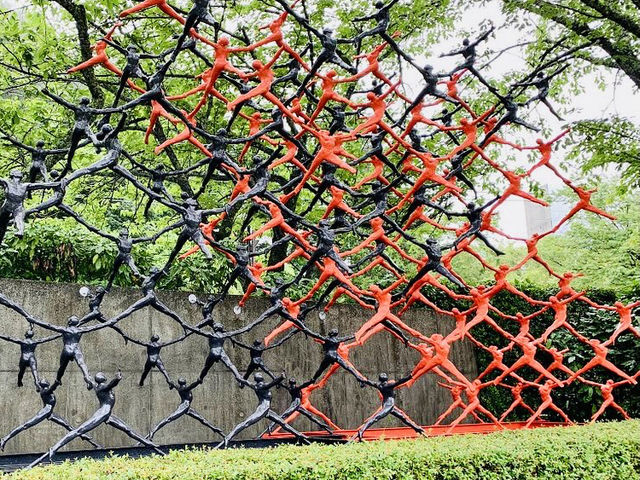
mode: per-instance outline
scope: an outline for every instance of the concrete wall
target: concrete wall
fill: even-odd
[[[84,335],[81,345],[87,363],[92,374],[102,370],[110,379],[119,367],[125,376],[117,389],[114,413],[139,432],[146,434],[160,420],[173,411],[179,402],[178,394],[168,389],[163,377],[154,369],[143,388],[138,384],[146,349],[134,344],[125,345],[121,337],[108,328]],[[46,283],[0,279],[0,292],[20,304],[29,312],[51,323],[64,324],[71,314],[82,315],[87,311],[86,301],[78,293],[79,285]],[[255,408],[255,396],[251,389],[240,389],[230,373],[220,364],[211,370],[203,385],[194,390],[194,408],[224,431],[228,431]],[[378,393],[372,388],[361,388],[352,376],[341,371],[331,378],[325,389],[314,392],[311,402],[343,428],[355,428],[379,406]],[[19,346],[0,340],[0,435],[4,436],[14,427],[34,415],[41,407],[40,397],[34,390],[30,373],[26,374],[24,388],[16,387]],[[393,378],[409,373],[420,357],[415,351],[384,332],[375,336],[362,348],[352,350],[351,360],[361,372],[372,379],[384,370]],[[302,380],[309,378],[320,364],[321,350],[319,344],[299,334],[279,348],[265,352],[264,359],[274,372],[284,371]],[[410,389],[403,389],[398,395],[398,405],[420,424],[429,425],[451,403],[449,392],[437,386],[435,375],[425,375]],[[96,410],[97,401],[93,392],[87,390],[78,367],[72,363],[56,393],[58,401],[55,411],[76,427]],[[163,349],[162,358],[173,379],[183,376],[190,382],[197,378],[208,351],[206,338],[193,334],[184,341]],[[145,308],[119,324],[130,336],[147,341],[152,331],[158,333],[164,341],[181,335],[182,329],[173,321],[151,308]],[[66,432],[62,428],[49,422],[45,422],[11,439],[4,453],[43,452]],[[311,328],[322,333],[334,327],[345,333],[355,332],[370,315],[369,311],[349,305],[337,305],[322,322],[314,312],[307,320]],[[155,438],[159,444],[215,441],[218,437],[191,418],[183,417],[159,432]],[[231,330],[256,318],[266,307],[265,299],[254,298],[238,317],[232,312],[236,299],[231,298],[216,308],[213,316]],[[407,313],[404,321],[426,334],[448,332],[453,328],[450,319],[437,316],[426,310],[414,310]],[[52,382],[57,369],[61,343],[57,340],[40,346],[36,351],[40,375]],[[188,322],[194,324],[201,320],[199,308],[188,303],[186,293],[162,291],[157,295]],[[115,288],[104,300],[103,311],[108,316],[123,310],[139,297],[139,291]],[[471,344],[457,342],[452,349],[451,358],[462,372],[472,378],[477,375]],[[24,319],[10,310],[0,306],[0,332],[21,338],[28,325]],[[101,426],[92,434],[97,441],[108,448],[133,444],[128,437],[109,427]],[[274,318],[242,337],[245,343],[261,338],[277,324],[278,320]],[[248,356],[245,350],[232,347],[229,341],[227,351],[241,372],[246,367]],[[288,404],[289,396],[285,390],[274,390],[274,408],[281,412]],[[266,426],[262,422],[245,432],[241,438],[254,437]],[[301,430],[312,429],[308,421],[297,419],[293,424]],[[91,448],[87,443],[76,440],[68,446],[72,449]],[[396,426],[397,420],[389,418],[382,426]],[[48,334],[44,329],[36,328],[37,338]]]

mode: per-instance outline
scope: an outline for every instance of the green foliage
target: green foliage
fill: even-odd
[[[102,461],[84,460],[15,473],[6,477],[17,480],[81,479],[140,480],[196,479],[221,480],[374,480],[392,479],[413,480],[540,479],[590,480],[594,479],[635,480],[640,479],[640,421],[628,421],[567,428],[544,428],[479,435],[470,435],[401,441],[381,441],[337,446],[315,445],[305,447],[283,446],[271,449],[237,449],[222,451],[203,449],[173,451],[163,458],[155,456],[136,459],[114,456]]]

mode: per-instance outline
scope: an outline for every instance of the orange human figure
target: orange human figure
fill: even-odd
[[[557,387],[552,380],[548,380],[542,385],[537,386],[542,400],[541,404],[531,417],[527,421],[525,428],[530,427],[533,422],[547,409],[551,409],[559,414],[568,424],[574,424],[563,411],[553,403],[553,399],[551,395],[552,390]]]
[[[270,91],[271,85],[275,78],[274,72],[271,68],[282,52],[283,48],[280,48],[269,62],[265,64],[258,60],[253,60],[252,65],[254,72],[250,74],[243,74],[243,78],[248,79],[256,76],[260,81],[258,85],[247,92],[237,97],[227,104],[227,109],[231,111],[235,109],[238,104],[245,102],[257,96],[261,96],[276,106],[284,114],[297,123],[299,119],[289,111],[281,101]]]
[[[350,290],[359,294],[365,293],[352,283],[349,279],[338,267],[335,261],[329,257],[323,257],[322,261],[322,265],[319,265],[320,275],[317,281],[305,296],[296,301],[296,304],[300,304],[305,302],[315,294],[327,280],[334,278],[350,289]],[[337,254],[337,247],[336,249],[335,248]]]
[[[519,335],[513,338],[513,343],[517,345],[522,351],[523,355],[516,360],[510,367],[496,378],[493,382],[496,384],[500,383],[506,376],[525,366],[529,366],[543,375],[549,380],[556,383],[560,387],[564,383],[551,373],[541,364],[534,358],[537,352],[537,345],[542,342],[540,339],[530,340],[525,336]]]
[[[603,210],[596,207],[591,204],[591,197],[593,193],[597,191],[597,189],[586,190],[582,188],[573,186],[570,182],[565,182],[575,191],[579,198],[579,200],[576,204],[550,232],[555,232],[568,220],[577,213],[582,210],[597,214],[611,220],[616,220],[616,218]]]
[[[300,103],[300,98],[295,97],[292,101],[291,99],[291,106],[288,110],[293,114],[298,116],[305,120],[305,122],[310,123],[311,123],[311,120],[309,116],[303,111],[302,106]]]
[[[214,63],[208,74],[208,81],[204,89],[204,94],[192,112],[194,116],[206,103],[210,93],[222,101],[228,104],[228,100],[215,88],[215,83],[222,72],[227,71],[238,75],[245,79],[245,74],[229,62],[228,58],[230,54],[245,51],[240,47],[229,48],[230,41],[228,37],[222,37],[216,42],[206,41],[206,43],[214,48]],[[195,35],[203,41],[206,39],[198,34]]]
[[[398,279],[402,278],[401,272],[398,271],[389,263],[381,256],[377,256],[373,261],[369,262],[367,266],[356,272],[351,275],[350,278],[356,278],[370,271],[374,268],[378,266],[384,268],[394,275]]]
[[[564,365],[564,354],[570,350],[568,349],[559,350],[554,347],[551,348],[546,351],[551,355],[553,360],[551,364],[547,367],[547,371],[552,372],[559,370],[565,373],[570,376],[574,373],[571,369]],[[538,383],[543,377],[543,375],[539,375],[533,383]],[[580,377],[581,382],[585,380]]]
[[[543,234],[534,234],[529,238],[524,240],[527,248],[527,254],[517,265],[513,267],[513,270],[518,270],[526,263],[530,260],[534,260],[541,265],[548,271],[550,275],[560,278],[560,276],[554,272],[551,268],[538,254],[537,244],[539,240],[551,232],[547,232]]]
[[[498,291],[491,288],[487,288],[483,285],[479,285],[478,287],[473,288],[469,291],[469,295],[457,295],[453,298],[464,298],[472,301],[475,314],[473,318],[467,323],[467,330],[469,330],[475,326],[483,322],[487,323],[493,328],[507,338],[508,334],[488,315],[490,310],[495,312],[504,317],[505,315],[495,307],[490,304],[490,299],[498,293]]]
[[[210,80],[215,71],[215,66],[207,69],[203,72],[194,77],[200,79],[201,83],[197,86],[183,93],[175,95],[167,96],[167,99],[172,101],[175,100],[184,99],[197,93],[206,90]]]
[[[247,267],[255,279],[259,281],[259,286],[266,287],[262,279],[262,275],[266,272],[265,267],[261,262],[255,262],[257,263],[247,265],[249,266]],[[257,285],[251,281],[250,281],[243,296],[237,305],[240,307],[244,307],[250,296],[254,293],[257,288]]]
[[[451,385],[439,382],[438,381],[438,385],[439,385],[445,388],[449,389],[452,396],[452,402],[446,410],[439,416],[434,425],[438,425],[444,421],[449,414],[450,414],[457,408],[465,409],[467,405],[462,399],[462,395],[465,391],[465,387],[457,384]],[[477,421],[482,423],[482,421],[475,411],[471,411],[470,413]]]
[[[265,205],[268,209],[271,216],[271,219],[257,230],[244,238],[242,242],[247,242],[260,236],[267,231],[277,227],[285,233],[290,235],[298,240],[302,245],[311,250],[311,246],[300,233],[289,225],[286,221],[279,206],[272,202],[254,198],[255,202]]]
[[[345,191],[334,185],[330,185],[329,190],[332,196],[332,198],[327,207],[321,219],[327,219],[333,210],[338,209],[343,211],[351,215],[356,218],[362,217],[362,214],[358,213],[346,204],[343,199]]]
[[[541,155],[540,160],[529,169],[526,174],[530,175],[535,170],[542,166],[546,166],[562,179],[564,178],[559,173],[555,167],[549,163],[551,159],[553,143],[555,143],[571,131],[568,127],[567,129],[546,143],[540,138],[536,139],[537,146],[529,147],[521,147],[522,150],[538,150]]]
[[[567,383],[571,383],[582,374],[598,366],[600,366],[625,379],[635,385],[638,384],[634,377],[627,374],[616,366],[606,358],[609,351],[605,345],[597,339],[589,339],[586,343],[593,349],[595,356],[581,368],[572,375],[567,381]]]
[[[632,325],[632,310],[640,306],[640,300],[626,305],[625,306],[622,302],[616,301],[612,307],[608,306],[602,306],[603,309],[617,312],[620,318],[619,323],[612,335],[604,344],[605,345],[613,344],[621,333],[628,331],[640,339],[640,329]]]
[[[282,324],[274,329],[266,336],[263,341],[265,346],[267,346],[279,335],[286,332],[292,328],[299,328],[293,321],[289,320],[285,320]],[[290,299],[291,298],[286,297],[282,299],[282,303],[285,308],[286,312],[293,318],[297,320],[301,309],[300,305]]]
[[[412,336],[419,337],[420,333],[407,325],[398,317],[391,312],[392,297],[391,292],[395,288],[406,281],[404,278],[400,278],[389,286],[383,289],[374,284],[369,287],[369,291],[375,302],[374,310],[376,311],[373,317],[366,321],[362,326],[355,334],[355,343],[362,346],[371,336],[386,328],[385,322],[389,321],[407,332]],[[359,302],[363,306],[371,307],[360,300]]]
[[[543,206],[548,206],[548,203],[522,190],[521,180],[529,176],[529,173],[516,174],[508,170],[502,168],[498,164],[487,158],[485,159],[493,168],[501,173],[509,183],[509,185],[502,193],[499,200],[490,208],[489,213],[493,213],[501,204],[507,200],[507,198],[513,195],[520,197]]]
[[[410,261],[415,262],[415,259],[407,254],[398,246],[396,242],[388,237],[384,228],[384,220],[380,217],[375,217],[369,221],[372,232],[365,240],[363,240],[360,244],[349,250],[342,252],[341,256],[345,257],[353,255],[357,253],[369,245],[375,242],[382,242],[396,251],[403,259]]]
[[[111,71],[117,75],[122,77],[122,71],[109,60],[106,54],[106,50],[109,44],[105,40],[111,41],[116,29],[124,24],[117,22],[108,32],[105,36],[90,47],[94,52],[94,56],[78,65],[68,69],[66,73],[69,74],[97,65],[101,65],[105,68]]]
[[[366,160],[362,161],[362,163],[370,163],[374,167],[373,171],[362,179],[352,187],[355,190],[357,190],[367,183],[373,180],[377,180],[383,184],[388,186],[390,183],[384,175],[383,176],[385,164],[375,154]],[[395,188],[391,190],[399,196],[402,196],[401,192]]]
[[[308,412],[319,417],[333,430],[340,430],[340,427],[335,424],[331,419],[311,404],[310,399],[311,394],[315,389],[320,388],[320,384],[312,384],[300,390],[301,397],[300,398],[300,406],[292,413],[284,419],[285,423],[289,424],[301,414],[307,416],[307,412]],[[279,425],[272,433],[276,433],[282,429]]]
[[[479,375],[476,379],[480,380],[487,375],[496,370],[506,371],[508,368],[503,362],[504,355],[504,351],[511,347],[507,347],[500,349],[495,345],[491,345],[485,349],[492,356],[492,360],[483,371]],[[524,380],[517,375],[512,372],[511,374],[518,380],[520,381]]]
[[[184,126],[183,130],[179,134],[157,146],[154,150],[155,155],[160,154],[166,147],[185,141],[185,140],[197,147],[205,156],[212,157],[212,153],[208,151],[206,147],[193,135],[193,132],[190,127],[195,127],[196,123],[193,113],[189,113],[182,111],[190,125],[186,125],[181,121]]]
[[[467,399],[467,406],[463,411],[449,426],[449,428],[445,434],[449,434],[455,427],[458,424],[473,412],[478,412],[483,414],[491,420],[494,424],[500,425],[499,421],[491,412],[481,405],[479,398],[479,394],[482,389],[491,383],[482,383],[477,379],[472,382],[465,384],[457,384],[460,386],[464,386],[464,392]]]
[[[489,109],[480,116],[471,121],[465,117],[460,120],[460,126],[449,126],[439,125],[438,129],[442,131],[462,131],[465,137],[463,141],[448,153],[444,158],[450,160],[459,153],[469,148],[475,151],[479,156],[486,157],[481,147],[476,144],[477,137],[478,123],[483,121],[488,115],[492,113],[493,109]]]
[[[591,423],[595,422],[605,411],[608,408],[613,408],[616,410],[627,420],[631,418],[621,406],[615,402],[613,395],[614,388],[629,383],[627,380],[615,382],[609,378],[604,384],[590,381],[583,381],[590,385],[597,386],[600,390],[603,400],[603,402],[597,411],[593,415],[591,418]]]
[[[448,80],[442,80],[437,83],[440,85],[446,85],[447,89],[447,95],[452,98],[458,101],[462,107],[474,116],[475,116],[473,111],[467,103],[459,97],[458,87],[458,83],[461,78],[468,70],[467,69],[463,69],[453,74],[452,74]],[[432,105],[437,105],[442,103],[446,100],[440,98],[434,101]]]
[[[272,170],[278,166],[287,163],[291,163],[300,169],[305,174],[307,170],[305,166],[296,158],[298,151],[298,146],[293,142],[285,139],[284,144],[286,151],[285,155],[271,163],[268,167],[269,170]]]
[[[501,423],[512,411],[519,406],[527,410],[530,414],[535,414],[535,412],[523,399],[521,395],[523,390],[529,386],[525,383],[519,382],[513,386],[501,383],[500,385],[509,389],[514,399],[510,406],[508,408],[501,416],[499,419]]]
[[[271,43],[276,43],[277,46],[285,51],[299,63],[305,70],[309,71],[310,67],[306,64],[300,55],[289,45],[284,40],[284,36],[281,29],[290,13],[286,10],[269,24],[259,27],[259,30],[269,29],[272,32],[268,36],[244,48],[247,51],[252,51],[261,46]],[[297,4],[298,0],[297,0],[289,7],[292,8]]]
[[[145,10],[151,8],[155,6],[159,8],[164,13],[179,21],[179,22],[184,25],[186,20],[168,4],[166,0],[145,0],[132,7],[121,12],[119,16],[123,18],[134,13]]]
[[[461,241],[458,244],[455,249],[453,249],[446,253],[442,258],[442,262],[445,267],[446,268],[451,271],[451,263],[454,257],[458,255],[462,252],[466,252],[475,257],[485,269],[494,270],[479,253],[474,250],[470,245],[473,241],[475,237],[471,236],[472,237],[466,237]],[[459,237],[470,229],[470,225],[467,221],[459,228],[455,228],[447,227],[446,230],[454,230],[457,237]],[[454,272],[453,273],[456,277],[460,277]]]
[[[402,316],[417,300],[429,306],[437,312],[446,315],[455,316],[454,311],[459,313],[459,309],[455,308],[450,312],[439,308],[432,302],[425,297],[421,292],[422,287],[429,285],[439,289],[448,294],[454,293],[449,288],[443,285],[434,277],[428,273],[422,277],[404,294],[404,298],[398,301],[398,303],[405,302],[405,304],[402,309],[398,311],[398,315]],[[464,318],[466,322],[466,316]]]
[[[395,208],[401,208],[418,190],[418,189],[428,181],[437,183],[454,191],[459,192],[462,190],[452,182],[437,174],[436,170],[443,158],[435,158],[428,152],[423,153],[417,153],[417,155],[423,163],[423,167],[419,176],[414,182],[412,187],[404,196],[400,201]]]
[[[409,121],[406,128],[400,135],[401,138],[405,138],[415,127],[418,123],[423,123],[431,126],[438,127],[442,126],[439,123],[424,115],[423,115],[422,111],[427,105],[423,102],[421,102],[410,110],[410,116]],[[392,150],[397,149],[399,145],[395,144],[392,148]]]
[[[377,126],[385,130],[397,141],[403,143],[403,140],[383,121],[384,115],[390,105],[385,102],[386,97],[395,91],[402,81],[400,80],[388,88],[388,90],[380,95],[377,95],[373,92],[368,92],[366,96],[368,102],[361,104],[354,104],[354,107],[361,108],[370,108],[374,111],[371,116],[367,117],[366,121],[358,125],[351,133],[354,135],[358,133],[366,134],[376,129]]]
[[[419,220],[430,225],[443,230],[455,230],[455,228],[441,225],[441,224],[427,216],[424,212],[425,205],[420,205],[410,214],[405,223],[402,230],[407,230],[413,223]]]
[[[345,150],[342,146],[345,141],[353,138],[352,134],[342,134],[338,133],[331,135],[328,130],[315,130],[304,124],[300,124],[301,128],[307,131],[317,138],[319,143],[319,148],[316,154],[303,177],[291,193],[283,197],[282,202],[286,203],[302,189],[306,183],[320,166],[324,162],[328,162],[353,174],[357,173],[356,169],[340,158],[342,156],[354,160],[357,158]]]
[[[469,380],[462,374],[448,357],[451,349],[450,343],[446,341],[442,335],[437,333],[427,337],[415,335],[424,341],[418,344],[409,343],[409,346],[415,350],[421,355],[421,359],[412,371],[412,379],[407,383],[407,387],[411,387],[419,378],[432,370],[436,367],[440,367],[460,381],[462,385],[469,385]]]
[[[559,300],[556,296],[551,296],[548,301],[540,301],[531,299],[531,302],[535,304],[547,306],[554,311],[554,320],[550,326],[545,331],[540,338],[541,338],[542,342],[546,342],[549,336],[556,330],[561,327],[563,327],[570,331],[575,337],[583,341],[587,339],[583,336],[568,323],[567,318],[567,305],[572,301],[586,293],[585,290],[574,295],[563,300]]]
[[[238,114],[246,119],[249,123],[249,132],[247,136],[250,137],[254,135],[260,131],[263,125],[272,123],[272,120],[268,118],[262,118],[261,113],[259,112],[255,112],[249,116],[243,113]],[[250,141],[245,143],[242,150],[238,157],[238,162],[236,163],[241,163],[244,157],[252,145],[252,141]],[[261,139],[266,141],[272,145],[277,145],[278,142],[269,138],[266,136],[262,136]]]
[[[519,150],[525,148],[518,144],[513,143],[506,140],[495,133],[490,137],[485,139],[483,148],[485,148],[491,143],[497,143],[510,146]],[[485,135],[490,133],[494,129],[497,124],[498,120],[496,117],[492,117],[485,120],[483,130]]]
[[[328,102],[333,101],[343,103],[354,108],[355,103],[343,96],[337,93],[334,89],[337,84],[344,82],[344,79],[335,79],[337,72],[332,69],[325,74],[324,76],[319,74],[317,76],[322,80],[321,85],[322,95],[318,100],[316,108],[310,117],[308,122],[313,123]]]
[[[162,117],[166,118],[170,122],[175,125],[182,122],[170,114],[164,109],[160,103],[155,100],[151,100],[151,111],[149,120],[149,124],[145,132],[144,143],[147,144],[150,136],[159,118]]]
[[[208,239],[213,237],[213,231],[218,224],[226,217],[226,213],[223,212],[220,216],[213,219],[207,224],[200,224],[201,231],[205,239],[205,244],[209,245],[210,243]],[[195,245],[185,253],[179,256],[179,259],[183,259],[201,250],[199,246]],[[220,251],[223,253],[230,259],[233,261],[233,257],[227,254],[223,251]]]

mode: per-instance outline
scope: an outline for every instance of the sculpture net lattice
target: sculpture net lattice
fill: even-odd
[[[69,70],[70,74],[101,64],[122,78],[113,109],[96,109],[43,92],[75,114],[76,121],[62,171],[49,182],[35,155],[29,184],[21,182],[19,171],[3,182],[8,197],[2,208],[2,237],[12,219],[16,234],[21,235],[25,218],[42,211],[71,216],[90,230],[115,242],[119,252],[106,288],[91,295],[91,312],[68,327],[57,327],[66,345],[79,349],[79,334],[124,322],[133,312],[150,306],[183,324],[186,333],[208,337],[212,350],[206,364],[223,361],[240,382],[246,382],[224,354],[223,341],[263,324],[274,328],[261,345],[252,345],[250,370],[276,368],[259,363],[261,349],[301,331],[324,346],[324,361],[303,385],[287,384],[295,403],[283,417],[286,426],[303,410],[331,433],[340,428],[310,404],[312,391],[331,387],[331,376],[341,367],[382,394],[383,403],[359,433],[389,413],[422,432],[393,402],[394,388],[410,387],[426,373],[438,374],[441,387],[451,390],[452,402],[436,423],[449,419],[450,431],[464,419],[501,424],[518,406],[530,412],[526,426],[548,414],[568,423],[572,421],[553,400],[553,394],[576,381],[598,387],[602,395],[594,420],[609,407],[628,417],[614,399],[614,390],[634,385],[640,372],[629,372],[607,359],[619,336],[640,334],[632,323],[635,304],[598,305],[570,285],[576,274],[554,271],[538,252],[537,242],[557,231],[579,212],[613,218],[590,203],[591,193],[567,180],[552,163],[552,148],[566,131],[550,140],[523,147],[498,135],[514,126],[535,129],[519,116],[526,106],[538,100],[547,104],[544,70],[535,71],[503,94],[483,78],[475,65],[476,47],[490,32],[450,54],[464,59],[454,71],[439,74],[419,65],[399,47],[400,35],[387,33],[391,4],[364,20],[377,26],[339,45],[344,49],[366,52],[348,61],[329,31],[315,29],[294,7],[282,4],[283,12],[268,25],[269,34],[248,45],[222,35],[205,2],[199,1],[186,16],[171,9],[165,2],[148,0],[122,13],[123,19],[155,5],[185,27],[174,48],[159,55],[154,73],[143,72],[138,50],[121,48],[116,25],[94,45],[95,57]],[[100,231],[64,201],[67,186],[104,173],[123,179],[147,196],[146,208],[174,211],[178,222],[144,239]],[[548,169],[576,193],[577,203],[550,230],[527,238],[513,238],[496,228],[493,219],[500,206],[514,195],[548,208],[548,203],[526,191],[525,181],[536,169]],[[188,255],[225,256],[231,273],[202,305],[203,323],[190,326],[154,295],[155,284]],[[205,157],[177,172],[158,169],[148,155],[127,153],[117,141],[129,112],[151,111],[146,141],[158,123],[179,133],[154,148],[157,155],[187,141]],[[397,382],[367,380],[349,360],[349,353],[385,331],[417,352],[419,359],[410,376]],[[225,334],[222,326],[211,322],[211,312],[239,280],[247,291],[237,307],[241,308],[251,293],[265,293],[272,306],[242,329]],[[353,335],[319,335],[304,321],[309,312],[326,310],[345,295],[372,315]],[[128,267],[141,279],[142,298],[112,319],[103,318],[99,308],[119,269]],[[607,341],[587,338],[566,312],[572,302],[586,302],[595,310],[613,312],[620,320]],[[531,298],[509,283],[508,275],[536,262],[558,281],[558,293],[545,299]],[[131,255],[132,245],[156,240],[179,228],[177,242],[163,267],[140,273]],[[469,340],[494,359],[476,378],[467,378],[448,357],[452,345]],[[414,303],[455,320],[455,327],[445,335],[417,330],[401,318]],[[206,70],[192,72],[201,84],[185,92],[165,90],[165,77],[175,63],[192,57],[208,63]],[[556,335],[568,335],[591,348],[594,354],[577,367],[569,368],[565,352],[553,348]],[[405,83],[384,71],[378,57],[397,56],[420,82],[420,94],[409,96]],[[485,111],[476,111],[462,95],[460,85],[471,80],[480,82],[498,103]],[[208,104],[224,105],[233,114],[228,126],[241,125],[248,137],[236,138],[224,129],[207,127]],[[465,255],[496,275],[492,285],[473,285],[455,263]],[[478,397],[488,386],[509,389],[515,401],[504,411],[488,411]],[[529,303],[531,311],[511,317],[491,304],[497,294],[518,296]],[[500,265],[496,239],[523,243],[527,252],[515,265]],[[88,167],[73,168],[74,152],[86,139],[107,151]],[[292,49],[282,32],[284,28],[309,32],[317,49]],[[201,194],[213,192],[232,185],[232,195],[204,209],[197,201]],[[52,325],[29,314],[13,300],[0,294],[0,303],[22,314],[33,325],[55,330]],[[488,327],[504,340],[500,345],[484,345],[473,336],[476,329]],[[534,158],[525,170],[514,170],[505,159],[518,152],[530,152]],[[53,191],[43,203],[33,199],[25,213],[26,193],[36,188]],[[491,179],[498,194],[485,199],[476,186],[479,178]],[[261,402],[270,402],[267,386],[259,378],[251,385]],[[176,201],[165,184],[182,179],[183,199]],[[126,57],[123,71],[111,63],[107,54]],[[611,377],[605,384],[592,380],[594,369]],[[533,85],[540,90],[526,102],[516,103]],[[102,383],[85,372],[87,382],[100,390]],[[538,404],[531,406],[522,399],[524,390]],[[224,222],[230,237],[217,238]],[[248,63],[251,53],[266,60]],[[75,344],[69,331],[80,328]],[[107,123],[117,116],[119,123],[114,129]],[[225,437],[225,443],[239,431],[235,429]],[[207,368],[193,387],[206,379]]]

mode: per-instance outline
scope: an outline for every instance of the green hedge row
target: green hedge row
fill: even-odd
[[[613,479],[640,480],[640,421],[633,420],[625,422],[504,432],[485,435],[471,435],[400,441],[384,441],[336,446],[316,445],[305,447],[286,446],[269,449],[242,449],[215,451],[203,449],[176,451],[162,458],[156,456],[139,459],[112,457],[102,461],[86,460],[18,472],[6,477],[18,480],[108,479],[113,480],[155,479],[207,480],[358,480],[513,479],[574,479],[578,480]]]

